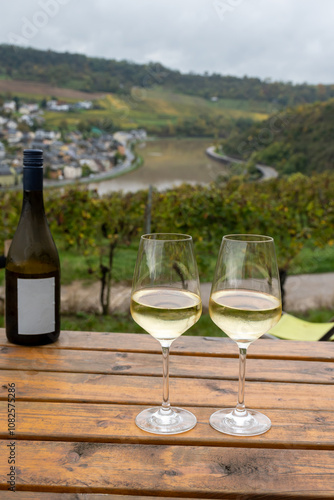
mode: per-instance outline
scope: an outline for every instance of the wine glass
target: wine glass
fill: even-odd
[[[162,348],[163,362],[163,401],[161,407],[156,407],[143,410],[136,418],[136,425],[145,431],[157,434],[175,434],[187,431],[196,426],[196,417],[187,410],[170,406],[169,397],[169,350],[172,342],[199,320],[202,310],[202,306],[198,273],[196,261],[194,256],[192,236],[177,234],[155,233],[141,236],[140,244],[134,273],[130,308],[133,319],[143,328],[160,342]]]
[[[210,416],[210,426],[221,432],[232,435],[251,436],[261,434],[269,430],[271,426],[271,422],[269,418],[258,411],[246,409],[244,401],[245,371],[247,349],[250,344],[271,329],[279,320],[282,313],[280,283],[273,238],[267,236],[238,234],[224,236],[221,244],[209,301],[209,313],[214,323],[232,339],[237,343],[239,350],[239,381],[238,402],[235,408],[221,409]]]

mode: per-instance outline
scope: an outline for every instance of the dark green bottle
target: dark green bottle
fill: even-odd
[[[6,267],[6,334],[9,341],[16,344],[33,346],[46,344],[54,342],[58,339],[60,331],[60,265],[58,253],[49,228],[45,214],[43,198],[43,150],[25,150],[23,164],[23,203],[20,219],[7,256]]]

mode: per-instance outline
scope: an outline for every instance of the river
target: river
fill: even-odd
[[[208,157],[205,151],[212,144],[212,140],[208,139],[181,139],[174,138],[170,139],[162,139],[150,140],[137,146],[137,152],[143,157],[144,161],[143,165],[137,169],[121,176],[96,183],[90,183],[90,188],[97,190],[100,195],[106,194],[113,191],[135,192],[141,189],[146,189],[151,185],[160,191],[177,186],[183,183],[198,184],[207,184],[215,180],[217,176],[228,172],[228,167]]]

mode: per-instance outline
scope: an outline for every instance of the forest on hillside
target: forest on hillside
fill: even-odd
[[[0,77],[49,83],[53,85],[91,92],[101,91],[121,94],[127,93],[135,86],[149,88],[153,86],[160,85],[175,92],[203,97],[209,99],[213,97],[222,98],[251,100],[274,103],[278,106],[290,106],[302,103],[309,103],[317,101],[324,101],[334,96],[334,85],[323,85],[293,84],[289,82],[273,82],[247,76],[240,78],[234,76],[206,73],[202,75],[192,73],[184,74],[178,71],[168,69],[159,63],[153,62],[147,65],[143,65],[123,60],[119,61],[68,53],[59,53],[52,51],[46,51],[1,44],[0,49]]]
[[[120,129],[145,128],[149,135],[160,136],[212,137],[216,144],[221,141],[217,148],[225,154],[248,161],[248,178],[256,174],[256,162],[275,167],[281,175],[289,175],[298,172],[308,175],[334,169],[334,144],[332,140],[334,129],[334,85],[293,85],[289,83],[262,81],[257,78],[239,78],[230,76],[185,74],[170,70],[158,63],[143,65],[128,62],[89,57],[82,55],[0,45],[0,78],[36,82],[70,89],[74,91],[109,92],[107,96],[94,100],[94,108],[84,113],[76,111],[52,113],[46,110],[44,117],[44,125],[47,129],[60,131],[63,135],[71,131],[78,130],[87,136],[97,128],[108,133]],[[134,90],[140,86],[146,88],[144,97],[137,98]],[[267,106],[278,111],[269,116],[263,109]],[[7,96],[1,95],[0,102]],[[212,96],[218,99],[212,102]]]
[[[301,172],[308,175],[326,171],[333,171],[334,159],[334,144],[332,139],[334,135],[334,100],[330,100],[325,103],[318,103],[294,107],[278,114],[273,115],[263,122],[255,122],[248,128],[242,131],[234,130],[227,139],[222,142],[223,153],[249,161],[249,167],[258,163],[274,166],[282,174],[291,174],[295,172]]]

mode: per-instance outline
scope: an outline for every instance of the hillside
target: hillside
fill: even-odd
[[[267,113],[254,111],[251,106],[244,102],[235,102],[233,108],[228,100],[224,100],[214,103],[199,97],[182,95],[159,88],[146,89],[140,100],[131,93],[129,99],[120,94],[107,94],[95,102],[95,109],[85,112],[58,113],[46,112],[45,117],[48,125],[53,128],[58,128],[66,124],[71,128],[79,128],[84,129],[91,124],[103,129],[107,129],[109,124],[112,128],[132,129],[144,127],[150,134],[166,136],[182,135],[193,136],[225,137],[234,129],[240,130],[257,120],[262,121],[268,117]]]
[[[290,108],[285,112],[272,116],[260,123],[255,123],[250,127],[241,132],[235,131],[222,144],[223,149],[226,154],[249,160],[253,163],[262,163],[274,166],[280,173],[289,174],[296,172],[301,172],[307,174],[332,170],[334,166],[334,99],[324,103],[317,103]]]
[[[310,85],[304,84],[294,85],[290,83],[262,81],[258,78],[245,77],[241,78],[216,74],[209,75],[187,74],[171,70],[158,63],[151,63],[147,65],[142,65],[126,61],[120,61],[89,57],[83,55],[39,50],[7,45],[0,45],[0,79],[9,79],[42,82],[58,87],[64,87],[87,92],[102,92],[122,94],[128,95],[133,87],[149,88],[158,85],[173,92],[201,97],[208,100],[214,97],[221,99],[235,99],[250,100],[260,103],[273,103],[278,106],[294,105],[307,102],[324,101],[334,96],[334,85]]]
[[[221,99],[216,102],[195,96],[180,94],[158,86],[147,89],[132,88],[128,95],[115,93],[90,93],[77,90],[59,87],[46,83],[18,80],[0,80],[0,101],[5,99],[9,94],[23,102],[41,102],[54,97],[63,102],[72,103],[76,101],[88,99],[94,102],[94,108],[88,111],[54,112],[45,110],[44,115],[46,128],[62,130],[75,129],[88,130],[94,126],[106,130],[141,128],[145,128],[149,134],[168,136],[179,135],[196,136],[225,137],[236,127],[239,131],[255,121],[267,119],[268,115],[265,110],[267,104],[243,100]]]
[[[0,94],[6,95],[9,93],[13,96],[19,96],[23,98],[32,98],[38,100],[48,97],[55,96],[59,99],[72,101],[83,100],[88,98],[92,100],[101,98],[106,94],[101,92],[89,93],[82,91],[69,88],[59,87],[50,84],[37,81],[18,80],[10,79],[0,79]]]

